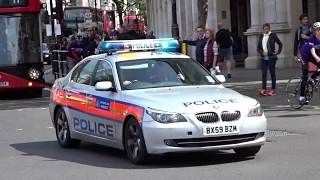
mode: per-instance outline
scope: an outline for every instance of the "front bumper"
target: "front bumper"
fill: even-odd
[[[238,134],[205,136],[203,134],[203,128],[216,125],[215,123],[211,124],[206,124],[199,121],[195,118],[187,118],[188,122],[167,124],[159,123],[155,121],[151,121],[143,122],[142,126],[146,147],[149,154],[160,154],[174,152],[193,152],[200,151],[223,150],[233,149],[246,147],[259,146],[265,144],[266,138],[267,120],[264,115],[260,117],[253,117],[241,119],[233,122],[224,122],[223,125],[228,125],[236,123],[240,126],[240,130]]]

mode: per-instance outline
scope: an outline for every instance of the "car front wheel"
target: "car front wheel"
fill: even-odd
[[[77,148],[79,145],[81,141],[76,139],[72,139],[70,133],[69,125],[68,124],[67,117],[63,109],[61,107],[56,114],[55,119],[55,123],[56,137],[59,144],[62,148]]]
[[[235,153],[240,156],[247,157],[254,156],[261,150],[261,146],[253,146],[255,147],[250,147],[244,148],[234,149]]]
[[[149,158],[149,156],[147,152],[145,143],[143,135],[140,124],[139,124],[135,118],[131,118],[127,123],[124,130],[124,147],[128,157],[133,164],[140,165],[146,163]]]

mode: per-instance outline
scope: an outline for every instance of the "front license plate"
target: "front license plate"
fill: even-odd
[[[217,126],[207,127],[203,128],[203,134],[204,136],[213,135],[219,135],[232,134],[236,134],[240,132],[239,125],[220,125],[222,126]]]
[[[0,86],[9,86],[9,82],[0,82]]]

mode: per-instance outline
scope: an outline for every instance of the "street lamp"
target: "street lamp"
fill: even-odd
[[[179,26],[177,20],[176,4],[176,0],[172,0],[172,25],[171,29],[172,35],[173,38],[178,40],[180,39],[179,34]]]

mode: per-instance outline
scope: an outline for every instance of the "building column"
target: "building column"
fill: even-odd
[[[290,52],[291,49],[291,52],[293,47],[291,39],[289,40],[291,36],[290,35],[291,28],[289,26],[288,19],[287,0],[273,0],[274,2],[269,1],[264,1],[265,3],[265,10],[269,7],[269,11],[265,11],[265,18],[269,18],[270,21],[265,21],[270,23],[271,27],[271,31],[277,34],[277,35],[283,44],[283,48],[281,54],[278,55],[278,60],[276,66],[278,68],[283,68],[289,66],[291,66],[292,62],[292,58],[293,58]],[[272,20],[268,14],[272,14]],[[274,6],[270,5],[270,3],[274,3]],[[276,44],[276,51],[278,47]]]
[[[147,28],[147,33],[151,30],[153,29],[153,20],[152,22],[153,16],[153,12],[152,14],[153,10],[152,8],[153,3],[152,0],[146,0],[147,12],[147,25],[148,23]]]
[[[250,4],[251,20],[251,25],[250,29],[247,30],[247,33],[253,32],[257,32],[261,31],[261,23],[262,25],[261,18],[261,0],[250,0]]]
[[[158,38],[162,37],[161,26],[160,21],[161,23],[161,19],[160,6],[160,1],[162,0],[154,0],[155,2],[155,9],[156,7],[155,11],[156,9],[155,13],[156,11],[155,21],[154,21],[156,25],[156,27],[155,32],[157,33],[157,37],[160,37]]]
[[[206,28],[215,30],[216,33],[217,31],[217,18],[216,14],[217,12],[217,8],[215,8],[215,1],[211,0],[209,0],[207,4],[208,8],[207,20],[206,24]]]
[[[260,56],[257,51],[257,44],[260,34],[261,36],[262,31],[262,27],[261,14],[262,16],[261,9],[262,5],[261,0],[251,0],[250,3],[251,23],[251,27],[243,34],[247,36],[248,52],[248,56],[245,60],[245,68],[248,69],[256,69],[260,68]]]

